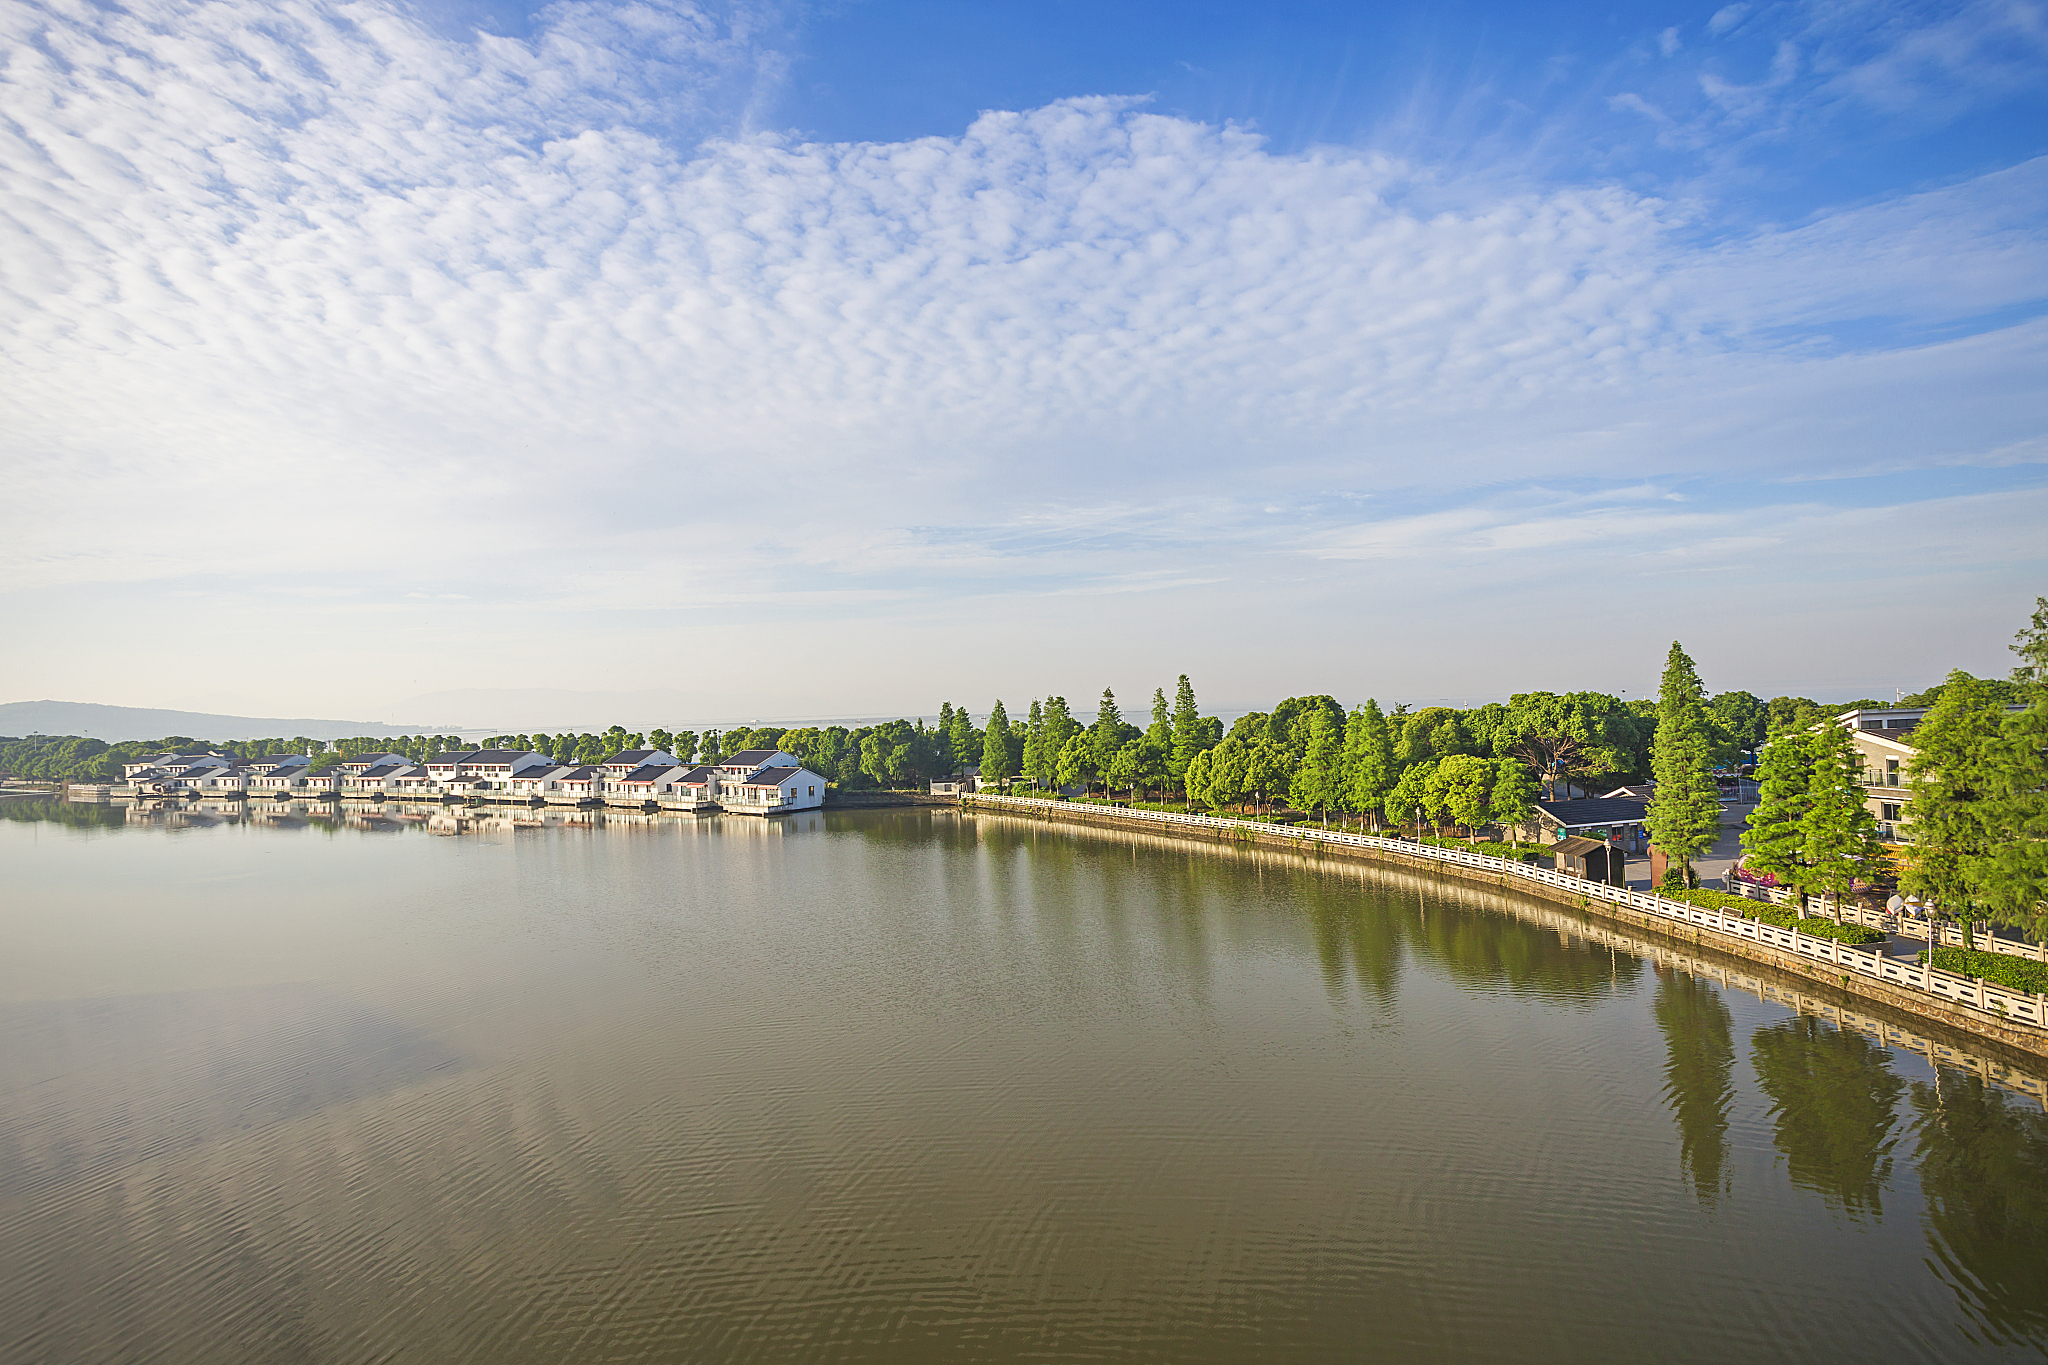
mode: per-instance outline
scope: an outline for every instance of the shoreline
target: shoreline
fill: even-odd
[[[1475,887],[1606,920],[1688,949],[1767,968],[1843,998],[1858,997],[2030,1059],[2048,1059],[2048,1029],[2000,1017],[1990,1010],[1931,995],[1928,991],[1871,977],[1862,969],[1842,971],[1843,959],[1822,960],[1710,927],[1719,915],[1699,910],[1681,921],[1607,899],[1598,884],[1555,885],[1559,878],[1512,873],[1505,861],[1467,854],[1454,859],[1431,847],[1416,845],[1412,854],[1377,838],[1370,844],[1327,837],[1321,831],[1234,821],[1199,824],[1186,817],[1165,820],[1108,807],[976,795],[957,798],[962,811],[1044,822],[1059,821],[1128,833],[1142,832],[1173,841],[1295,856],[1310,864],[1331,859]],[[1908,973],[1933,979],[1926,969],[1914,964]],[[1630,899],[1653,899],[1634,892]]]

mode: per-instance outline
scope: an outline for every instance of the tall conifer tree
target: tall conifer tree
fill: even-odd
[[[1059,779],[1058,772],[1062,756],[1079,727],[1071,715],[1065,697],[1051,694],[1045,701],[1040,751],[1043,768],[1035,777],[1050,788],[1066,785]]]
[[[1809,798],[1812,762],[1810,747],[1813,735],[1808,729],[1788,727],[1773,735],[1761,749],[1757,771],[1758,803],[1749,816],[1742,838],[1745,868],[1773,877],[1778,884],[1801,894],[1808,887],[1803,822]]]
[[[1039,699],[1033,698],[1028,712],[1022,762],[1022,774],[1037,784],[1042,784],[1044,721],[1042,708]]]
[[[1994,833],[1986,798],[1993,783],[1992,760],[2006,711],[1994,692],[1981,681],[1959,670],[1950,673],[1938,699],[1911,735],[1915,753],[1907,768],[1912,797],[1909,810],[1913,857],[1901,880],[1905,887],[1933,900],[1946,914],[1962,918],[1972,900],[1981,865],[1993,847]]]
[[[1203,750],[1208,737],[1188,675],[1179,676],[1172,718],[1172,743],[1170,770],[1175,780],[1182,780],[1195,755]]]
[[[1831,722],[1814,735],[1809,750],[1812,760],[1806,808],[1800,821],[1804,859],[1812,888],[1833,900],[1838,910],[1851,891],[1855,879],[1870,872],[1882,856],[1874,818],[1868,808],[1862,783],[1863,763],[1846,728]]]
[[[1653,843],[1664,852],[1687,885],[1693,882],[1692,861],[1714,844],[1719,832],[1719,793],[1712,776],[1713,740],[1706,713],[1705,691],[1694,664],[1675,640],[1670,648],[1661,684],[1653,767],[1657,785],[1647,813],[1646,825]]]
[[[986,780],[1004,784],[1013,776],[1009,746],[1009,727],[1003,703],[996,699],[986,726],[984,746],[981,758],[981,777]]]
[[[1105,687],[1099,703],[1096,721],[1089,729],[1096,773],[1106,773],[1124,741],[1122,718],[1112,689]]]
[[[1303,808],[1323,811],[1326,824],[1328,808],[1343,802],[1343,729],[1327,710],[1318,709],[1311,715],[1309,739],[1305,756],[1291,783],[1292,799]]]
[[[1398,778],[1394,765],[1392,738],[1387,720],[1374,698],[1369,700],[1346,728],[1345,796],[1353,809],[1378,817],[1384,812],[1387,798]]]

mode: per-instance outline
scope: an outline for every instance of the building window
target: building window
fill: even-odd
[[[1902,803],[1881,803],[1881,818],[1888,823],[1898,821],[1901,817]]]

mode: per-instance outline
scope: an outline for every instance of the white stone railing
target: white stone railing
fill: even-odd
[[[1757,943],[1840,968],[1843,974],[1867,977],[1925,993],[1944,1002],[1978,1010],[2008,1023],[2048,1029],[2048,996],[2026,993],[1916,962],[1893,959],[1878,952],[1642,892],[1581,879],[1538,866],[1466,850],[1304,826],[1260,825],[1234,819],[984,794],[962,797],[963,804],[1052,814],[1096,811],[1122,819],[1215,833],[1268,833],[1289,839],[1358,848],[1476,870],[1565,890],[1731,939]]]

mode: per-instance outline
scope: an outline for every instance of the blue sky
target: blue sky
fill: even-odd
[[[1841,697],[1923,686],[1952,665],[1989,673],[2048,581],[2048,11],[2041,3],[1502,6],[840,4],[767,6],[143,0],[122,8],[20,3],[0,17],[0,454],[8,473],[0,694],[219,710],[545,727],[593,719],[608,692],[668,696],[643,722],[936,710],[937,701],[1142,693],[1186,670],[1216,705],[1255,705],[1289,693],[1481,698],[1539,686],[1647,690],[1674,635],[1698,655],[1711,686]],[[198,644],[208,667],[137,672],[122,662]],[[507,688],[580,692],[576,719]]]

